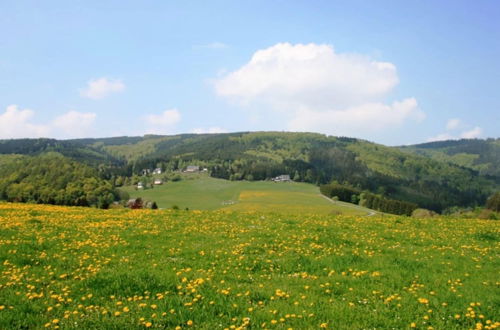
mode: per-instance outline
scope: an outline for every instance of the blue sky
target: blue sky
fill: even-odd
[[[62,138],[201,132],[226,132],[267,130],[290,131],[308,131],[356,137],[391,145],[406,144],[461,137],[500,137],[500,2],[494,1],[368,1],[5,1],[0,3],[0,138],[38,137],[42,136]]]

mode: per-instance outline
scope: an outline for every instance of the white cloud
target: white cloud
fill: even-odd
[[[29,137],[33,138],[38,137],[48,137],[50,130],[49,126],[34,124],[30,121],[34,116],[34,111],[29,109],[19,109],[17,105],[8,105],[4,113],[0,114],[0,138],[6,139],[13,138],[24,138]]]
[[[227,130],[224,129],[219,127],[209,127],[208,129],[200,128],[196,128],[192,130],[192,133],[197,134],[206,134],[227,133]]]
[[[335,135],[352,135],[353,132],[357,132],[362,135],[368,132],[376,132],[382,130],[387,127],[402,125],[407,118],[412,118],[417,121],[423,120],[426,116],[418,107],[417,101],[413,98],[409,98],[399,102],[388,105],[381,103],[368,103],[338,111],[337,110],[323,111],[317,111],[306,109],[299,110],[296,115],[289,123],[288,128],[293,131],[310,131],[317,130],[325,132],[329,132]]]
[[[74,111],[70,111],[53,119],[46,124],[36,124],[31,121],[35,116],[35,111],[28,109],[19,109],[17,105],[9,105],[3,114],[0,114],[0,138],[4,139],[15,138],[34,138],[45,137],[68,138],[76,138],[86,136],[91,129],[96,117],[95,113],[82,113]]]
[[[144,117],[145,121],[149,125],[147,132],[151,134],[160,134],[171,133],[170,131],[181,119],[181,115],[178,109],[170,109],[165,111],[158,115],[154,114],[151,114]]]
[[[461,126],[461,122],[460,119],[456,118],[452,118],[454,119],[449,119],[446,125],[446,130],[454,130],[460,127]]]
[[[463,131],[458,135],[449,133],[451,131],[455,131],[461,127],[465,126],[460,119],[456,118],[455,119],[451,119],[447,121],[446,128],[447,132],[439,134],[437,136],[429,138],[427,141],[431,142],[433,141],[454,140],[462,138],[463,139],[470,139],[479,138],[482,134],[482,129],[477,126],[469,130]]]
[[[85,137],[89,132],[92,128],[96,117],[96,113],[83,113],[75,111],[70,111],[55,118],[52,123],[53,127],[62,132],[63,132],[65,138],[69,137],[74,138]]]
[[[122,92],[125,88],[125,84],[121,80],[117,80],[109,79],[105,77],[100,77],[102,78],[95,79],[88,81],[86,88],[80,90],[80,95],[95,100],[104,98],[113,93]]]
[[[371,61],[369,58],[353,54],[337,54],[330,45],[303,44],[293,45],[286,43],[281,43],[266,49],[257,51],[249,62],[238,70],[229,74],[215,82],[215,89],[219,95],[236,99],[241,102],[246,103],[254,100],[267,102],[278,105],[296,104],[304,106],[316,105],[336,108],[363,103],[367,100],[372,100],[386,94],[398,83],[398,79],[395,66],[391,63]]]
[[[468,131],[462,132],[463,133],[459,136],[462,138],[468,139],[472,139],[480,137],[482,133],[482,129],[479,127],[477,126],[472,129]]]
[[[392,63],[375,61],[364,55],[338,53],[329,45],[280,43],[266,49],[257,51],[248,63],[237,70],[229,73],[214,81],[215,90],[217,94],[248,108],[265,108],[279,114],[290,129],[320,131],[326,133],[360,136],[358,129],[368,129],[372,131],[380,131],[388,128],[401,126],[408,120],[421,121],[426,115],[418,108],[416,99],[410,98],[387,105],[383,103],[385,98],[399,82],[396,67]]]
[[[180,112],[176,109],[171,109],[165,111],[159,115],[157,115],[151,114],[146,116],[146,120],[148,124],[155,126],[170,126],[174,125],[180,121],[181,117],[181,116]]]
[[[443,141],[448,140],[452,140],[457,138],[448,133],[442,133],[427,139],[427,142]]]

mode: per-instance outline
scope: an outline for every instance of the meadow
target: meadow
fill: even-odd
[[[0,203],[0,329],[57,328],[139,329],[143,328],[194,329],[389,329],[493,329],[500,326],[499,258],[500,246],[500,225],[495,221],[442,218],[424,219],[382,215],[368,217],[348,215],[304,214],[298,215],[256,212],[160,210],[102,210],[87,208]]]
[[[339,213],[357,215],[365,215],[370,214],[371,210],[353,204],[329,200],[320,194],[318,186],[306,183],[286,182],[277,183],[270,181],[231,181],[213,178],[205,174],[183,174],[181,181],[171,182],[156,186],[152,189],[138,190],[133,186],[121,188],[134,198],[140,197],[146,200],[156,201],[160,208],[170,208],[175,205],[182,209],[203,210],[229,209],[235,211],[256,211],[284,213],[319,213],[326,214]]]

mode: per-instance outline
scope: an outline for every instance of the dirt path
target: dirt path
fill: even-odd
[[[365,208],[352,204],[344,202],[338,202],[331,199],[324,195],[320,194],[320,196],[321,196],[333,204],[340,205],[362,211],[365,211]],[[373,216],[377,214],[377,212],[369,210],[365,216]]]

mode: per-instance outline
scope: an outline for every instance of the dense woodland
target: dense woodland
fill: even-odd
[[[103,207],[120,198],[114,188],[148,179],[141,176],[144,169],[160,168],[172,179],[175,173],[189,165],[207,167],[211,176],[231,180],[266,180],[287,173],[293,180],[321,185],[333,184],[357,191],[347,201],[360,202],[366,206],[386,212],[407,214],[411,208],[416,206],[440,212],[449,207],[471,207],[485,204],[488,197],[499,190],[500,182],[500,143],[499,139],[450,141],[406,147],[388,147],[361,140],[310,133],[257,132],[244,133],[162,136],[126,137],[68,140],[38,139],[0,140],[0,198],[4,200],[72,205],[89,205]]]
[[[332,183],[319,186],[321,193],[331,198],[346,202],[357,204],[375,210],[387,213],[410,216],[414,210],[418,208],[418,204],[398,200],[390,199],[379,194],[375,194],[365,191],[336,183]]]
[[[0,198],[12,202],[29,202],[49,204],[87,206],[94,206],[106,209],[118,196],[113,186],[110,182],[99,177],[97,170],[56,153],[51,152],[36,156],[26,156],[12,157],[8,160],[4,159],[0,164],[0,171],[2,175],[0,182]]]

